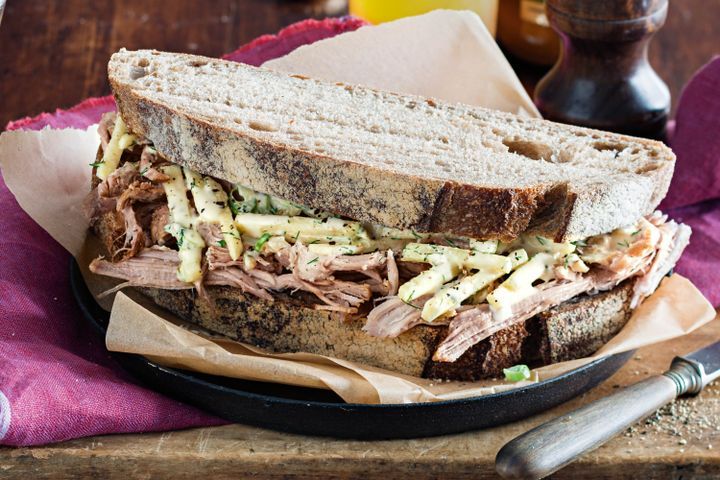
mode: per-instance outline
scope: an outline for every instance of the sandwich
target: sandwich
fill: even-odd
[[[670,149],[658,142],[533,119],[487,109],[337,83],[328,83],[231,62],[184,54],[121,50],[109,60],[109,78],[119,111],[105,115],[99,125],[101,140],[86,206],[92,230],[107,251],[89,265],[92,272],[124,280],[117,288],[133,287],[183,319],[229,337],[276,352],[309,352],[348,360],[409,375],[452,380],[472,380],[500,376],[504,369],[519,364],[537,366],[589,355],[613,337],[674,266],[688,242],[691,230],[655,210],[668,188],[676,159]]]

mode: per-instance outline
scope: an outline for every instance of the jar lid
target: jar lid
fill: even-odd
[[[651,16],[659,11],[667,8],[668,0],[546,0],[547,8],[555,11],[575,18],[592,21],[602,21],[625,20],[637,19]]]

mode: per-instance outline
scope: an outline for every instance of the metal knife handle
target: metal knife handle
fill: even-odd
[[[524,479],[539,479],[549,475],[570,463],[580,455],[598,447],[637,421],[648,416],[658,408],[670,402],[677,396],[696,389],[699,384],[697,370],[688,362],[676,359],[667,373],[649,378],[532,429],[509,442],[498,453],[496,459],[496,470],[503,478]]]

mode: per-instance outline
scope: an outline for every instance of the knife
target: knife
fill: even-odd
[[[720,341],[687,355],[675,358],[667,372],[644,380],[543,424],[517,437],[505,445],[496,455],[496,469],[502,478],[519,479],[540,479],[553,473],[572,462],[579,456],[600,446],[632,424],[648,416],[680,395],[697,395],[707,384],[720,377]]]

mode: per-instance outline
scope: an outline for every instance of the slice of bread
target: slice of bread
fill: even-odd
[[[582,238],[624,226],[653,211],[666,192],[675,166],[672,150],[658,142],[526,118],[482,108],[340,84],[331,84],[231,62],[184,54],[123,50],[113,55],[107,68],[117,105],[130,130],[151,140],[159,151],[171,161],[247,187],[351,218],[399,228],[508,240],[526,231],[561,240]]]
[[[432,362],[432,356],[437,346],[447,335],[447,326],[419,325],[393,339],[382,339],[369,336],[361,329],[366,319],[344,321],[331,312],[311,309],[286,294],[275,295],[276,301],[263,300],[229,287],[207,287],[208,300],[201,299],[193,290],[164,290],[149,288],[139,289],[156,303],[186,320],[231,338],[277,352],[308,352],[340,358],[413,376],[468,381],[493,377],[502,377],[504,368],[523,363],[536,366],[590,355],[611,338],[625,325],[630,315],[631,282],[625,282],[612,290],[594,295],[582,295],[571,301],[549,310],[525,322],[501,331],[471,348],[454,363]]]

